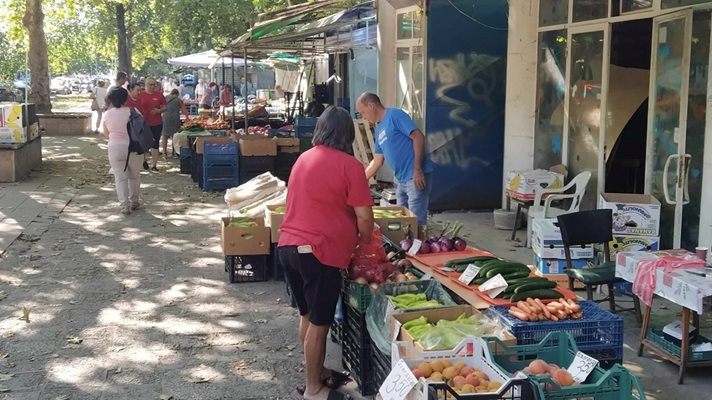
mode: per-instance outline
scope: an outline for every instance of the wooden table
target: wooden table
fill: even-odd
[[[486,302],[478,296],[472,291],[465,288],[436,272],[429,266],[412,257],[407,258],[412,262],[414,267],[429,275],[451,291],[453,292],[466,302],[478,309],[485,309],[490,307],[490,304]]]
[[[685,270],[674,270],[666,272],[660,267],[656,272],[656,286],[654,294],[681,306],[682,310],[682,335],[679,357],[667,351],[648,338],[649,323],[652,307],[644,305],[643,321],[641,329],[638,356],[642,356],[645,347],[662,358],[679,366],[678,383],[683,384],[685,370],[689,367],[712,367],[712,361],[689,361],[689,325],[691,317],[693,326],[699,330],[699,313],[702,313],[704,305],[703,299],[712,295],[712,278],[704,278],[690,273]],[[616,262],[616,276],[630,282],[634,281],[639,261],[654,259],[664,252],[622,252],[617,255]]]

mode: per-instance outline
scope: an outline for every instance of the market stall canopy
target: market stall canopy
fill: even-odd
[[[314,18],[314,9],[309,9],[302,14],[286,16],[257,25],[245,34],[232,41],[220,54],[226,56],[233,54],[238,54],[246,49],[253,55],[262,54],[267,54],[271,51],[298,52],[304,55],[325,53],[338,46],[343,51],[343,44],[323,40],[328,36],[338,36],[341,32],[345,37],[352,36],[354,28],[367,31],[374,31],[376,14],[372,0],[337,12],[320,18]],[[327,4],[345,3],[345,2],[316,2],[311,4]],[[375,43],[375,34],[371,41]]]
[[[235,67],[244,66],[245,61],[242,58],[226,57],[221,57],[215,50],[209,50],[207,51],[191,54],[169,59],[167,62],[172,65],[190,68],[211,68],[215,65],[229,67],[232,63]],[[252,62],[248,61],[248,65],[252,65]]]

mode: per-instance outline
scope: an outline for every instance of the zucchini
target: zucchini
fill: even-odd
[[[518,286],[514,291],[514,293],[519,293],[533,290],[542,289],[552,289],[556,287],[558,283],[551,281],[543,281],[541,282],[532,282],[523,284]]]
[[[459,259],[450,260],[444,263],[444,267],[452,267],[457,264],[468,264],[473,263],[479,261],[487,261],[494,260],[497,258],[490,256],[477,256],[475,257],[474,257]]]
[[[491,278],[499,274],[505,274],[510,272],[525,271],[528,273],[531,271],[529,269],[526,265],[518,263],[504,263],[487,270],[486,275],[487,278]]]
[[[537,289],[539,290],[534,290],[516,293],[509,299],[513,302],[525,300],[528,298],[551,299],[557,299],[565,296],[561,293],[552,289]]]

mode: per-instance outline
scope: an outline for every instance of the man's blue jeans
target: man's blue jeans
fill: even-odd
[[[421,191],[415,187],[412,179],[403,183],[396,181],[396,185],[397,205],[406,207],[416,215],[418,219],[418,225],[425,227],[427,224],[427,217],[429,202],[429,196],[432,186],[432,179],[431,174],[425,174],[426,187]]]

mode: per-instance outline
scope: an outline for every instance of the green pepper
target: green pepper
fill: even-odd
[[[419,318],[409,321],[402,325],[403,329],[409,330],[413,327],[420,326],[428,324],[428,319],[424,316],[419,317]]]

